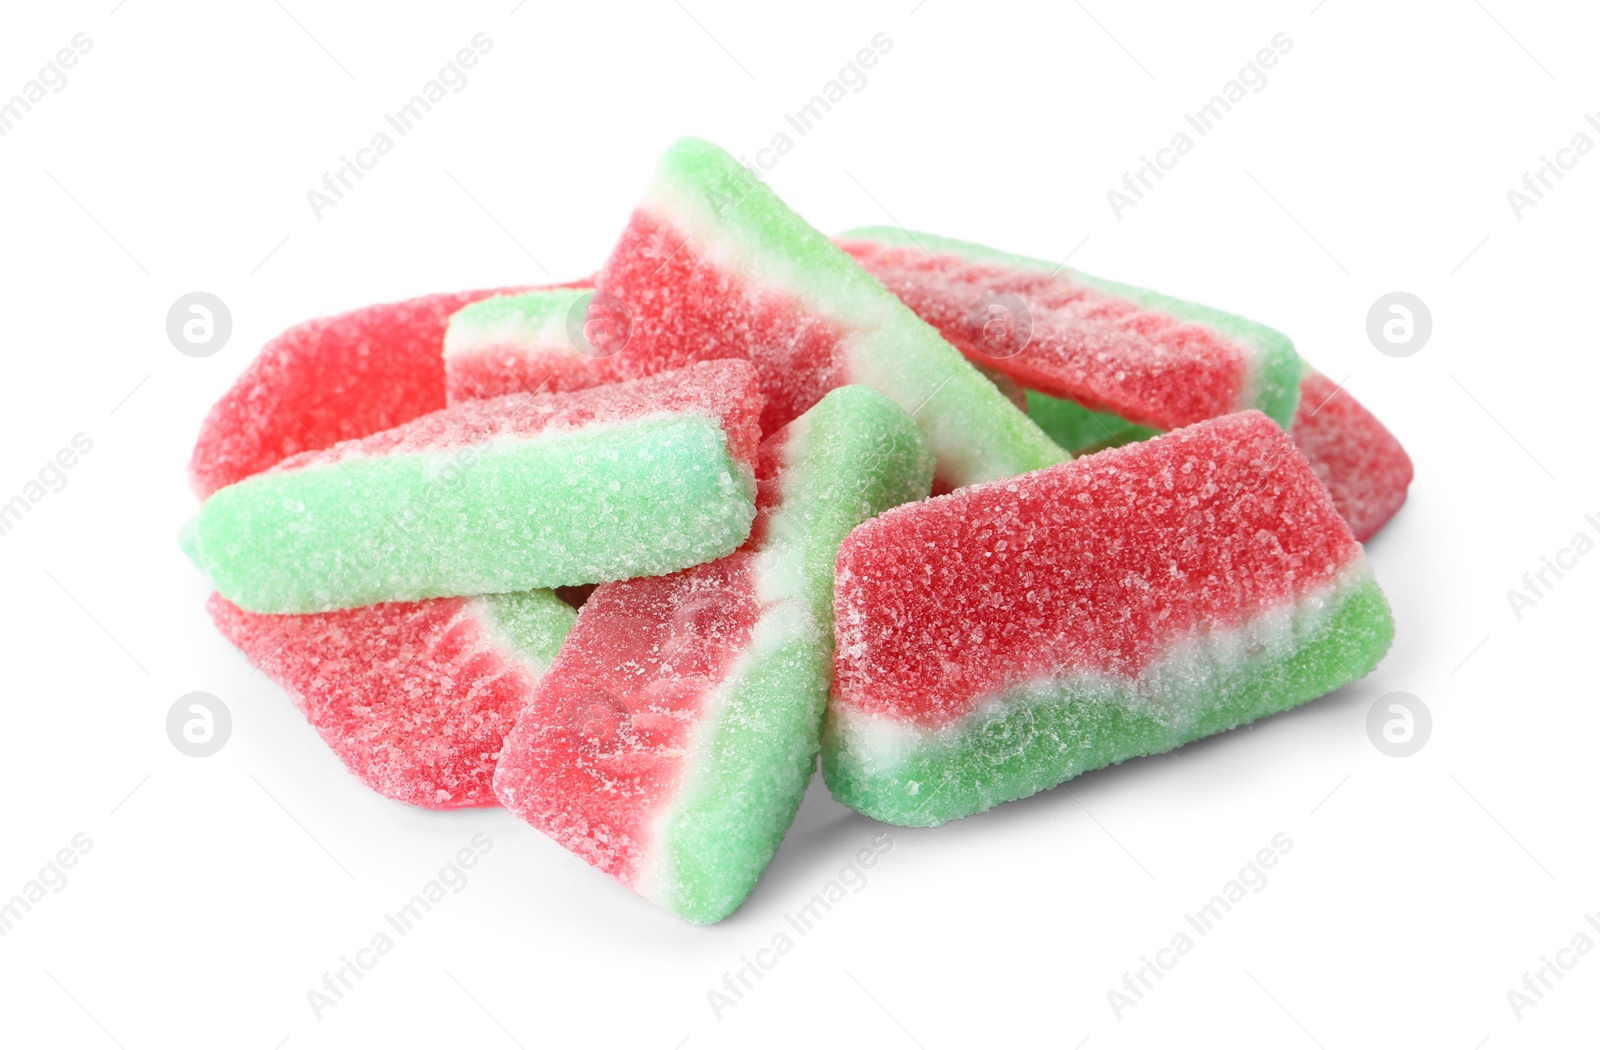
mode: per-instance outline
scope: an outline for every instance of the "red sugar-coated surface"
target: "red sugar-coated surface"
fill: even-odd
[[[622,375],[639,376],[682,366],[691,361],[731,358],[747,359],[755,366],[766,402],[761,421],[763,432],[770,433],[799,416],[830,390],[848,381],[841,349],[842,328],[786,298],[712,265],[679,231],[643,210],[635,211],[616,248],[596,278],[596,288],[620,299],[630,311],[631,334],[627,345],[611,359]]]
[[[559,348],[543,353],[529,354],[525,347],[490,345],[466,353],[453,354],[448,373],[447,401],[451,404],[527,391],[560,392],[574,391],[613,381],[617,378],[601,359],[587,357]]]
[[[1169,430],[1236,409],[1249,374],[1245,351],[1207,326],[1180,320],[1073,282],[1064,274],[1053,275],[945,254],[934,256],[921,249],[850,240],[839,246],[972,361],[1013,378],[1021,386],[1078,402],[1088,408],[1113,412],[1135,423]],[[987,293],[1012,294],[1024,301],[1032,335],[1019,351],[1006,355],[1020,340],[1021,327],[1008,313],[994,323],[1015,325],[1010,336],[998,329],[986,343],[983,322],[993,316],[979,310],[975,321],[974,306]]]
[[[748,551],[678,573],[600,585],[587,601],[552,667],[542,680],[530,710],[507,738],[494,784],[502,804],[602,870],[630,884],[652,844],[652,823],[680,787],[684,753],[692,738],[707,695],[748,644],[759,613]]]
[[[356,777],[386,797],[434,809],[495,805],[491,776],[503,741],[532,695],[536,683],[527,669],[503,654],[484,634],[466,599],[453,598],[411,603],[391,603],[335,612],[304,615],[262,615],[245,612],[214,593],[207,606],[219,629],[271,678],[284,687],[318,733]]]
[[[543,351],[525,346],[489,344],[470,351],[452,353],[447,374],[446,402],[453,405],[467,400],[491,398],[519,392],[567,392],[615,381],[619,378],[607,359],[582,355],[563,346],[553,347]]]
[[[749,536],[741,549],[756,549],[765,541],[771,518],[782,504],[781,475],[788,465],[789,445],[792,429],[786,426],[768,435],[760,444],[755,469],[757,486],[756,501],[756,516]]]
[[[758,484],[757,517],[747,543],[734,555],[667,576],[601,584],[585,597],[577,622],[542,684],[538,699],[506,747],[497,789],[514,792],[513,810],[607,872],[626,878],[649,845],[649,825],[678,786],[681,763],[671,750],[689,740],[705,697],[745,648],[760,611],[751,568],[771,516],[781,503],[780,475],[787,463],[789,432],[785,427],[761,443],[755,472]],[[615,684],[620,680],[636,683],[637,690],[618,698]],[[603,845],[590,844],[591,829],[602,829]],[[641,726],[637,740],[626,736]],[[627,777],[613,775],[625,765]]]
[[[201,497],[269,467],[302,450],[320,448],[390,428],[445,406],[445,382],[441,348],[449,315],[475,300],[525,289],[513,288],[437,294],[395,303],[368,306],[347,313],[300,323],[271,340],[205,417],[188,467],[192,486]]]
[[[1396,438],[1356,399],[1323,375],[1307,368],[1300,385],[1301,398],[1291,433],[1293,439],[1329,492],[1357,540],[1367,542],[1404,504],[1413,473],[1413,463]]]
[[[1202,627],[1225,629],[1327,582],[1361,551],[1323,487],[1283,430],[1261,413],[1243,412],[1201,423],[1150,440],[889,511],[851,532],[839,554],[835,605],[838,645],[835,669],[835,697],[859,709],[937,726],[958,718],[1006,686],[1077,670],[1134,677],[1172,645]]]
[[[714,416],[727,434],[730,454],[738,461],[753,467],[760,439],[757,420],[763,403],[751,365],[738,359],[705,362],[632,381],[557,394],[517,394],[481,401],[468,401],[429,414],[385,431],[323,450],[304,452],[280,463],[274,471],[293,470],[354,457],[452,449],[481,444],[501,435],[529,436],[545,432],[570,431],[595,423],[618,423],[653,414],[699,412]]]

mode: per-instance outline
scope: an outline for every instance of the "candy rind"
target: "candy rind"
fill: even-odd
[[[1131,423],[1112,413],[1089,410],[1073,401],[1054,397],[1032,390],[1025,390],[1025,397],[1029,415],[1052,440],[1076,456],[1155,437],[1161,430]]]
[[[770,479],[773,507],[758,522],[757,590],[764,601],[794,597],[808,601],[821,622],[831,623],[837,549],[853,528],[879,512],[927,497],[937,465],[913,420],[888,398],[864,386],[850,385],[831,391],[817,405],[763,445],[785,461]]]
[[[1357,539],[1364,543],[1374,537],[1405,503],[1414,472],[1412,461],[1398,440],[1381,421],[1345,389],[1308,366],[1302,384],[1302,400],[1291,435],[1330,494]]]
[[[1076,399],[1091,409],[1112,411],[1139,424],[1168,429],[1226,413],[1250,409],[1262,411],[1287,429],[1293,420],[1299,395],[1300,361],[1289,338],[1265,325],[1207,306],[980,245],[895,227],[862,227],[842,233],[835,239],[894,289],[909,294],[910,288],[897,288],[891,272],[880,268],[867,248],[878,246],[902,250],[933,263],[941,280],[963,266],[998,267],[1052,283],[1052,296],[1070,292],[1074,283],[1112,299],[1134,303],[1140,310],[1131,317],[1116,319],[1111,329],[1143,337],[1144,325],[1168,326],[1172,320],[1205,326],[1241,355],[1242,375],[1230,375],[1234,361],[1190,357],[1182,353],[1184,339],[1166,347],[1159,332],[1152,339],[1162,361],[1145,363],[1159,371],[1144,380],[1158,379],[1160,369],[1187,358],[1190,382],[1207,375],[1221,399],[1179,408],[1180,397],[1158,398],[1124,385],[1124,374],[1135,375],[1137,360],[1119,360],[1114,350],[1088,345],[1073,347],[1071,364],[1033,360],[1027,348],[991,357],[967,338],[967,304],[941,304],[941,316],[926,318],[969,357],[1053,396]],[[1042,384],[1048,379],[1072,386],[1052,390]],[[1051,305],[1037,302],[1041,323]],[[1185,389],[1173,395],[1196,393]]]
[[[218,629],[284,690],[350,772],[382,796],[433,810],[496,805],[491,781],[505,735],[515,724],[573,624],[577,613],[546,590],[525,593],[386,604],[328,613],[286,616],[248,613],[214,593],[207,607]]]
[[[1387,603],[1369,569],[1360,571],[1298,602],[1290,619],[1266,617],[1201,652],[1187,653],[1151,670],[1154,687],[1131,687],[1124,679],[1083,677],[1018,689],[998,697],[961,722],[932,731],[911,731],[891,720],[846,710],[831,715],[824,732],[822,773],[835,799],[875,819],[902,826],[934,826],[1046,790],[1078,775],[1133,758],[1158,754],[1314,700],[1365,674],[1392,643],[1393,628]],[[1198,676],[1207,679],[1204,692],[1162,686]],[[1260,647],[1259,656],[1238,651]]]
[[[653,835],[660,846],[639,873],[636,887],[643,896],[692,922],[707,923],[723,920],[748,897],[792,822],[815,766],[828,690],[831,649],[826,628],[803,601],[787,600],[765,607],[752,631],[748,647],[724,678],[716,696],[710,700],[700,736],[690,751],[696,758],[685,770],[675,803],[663,816]]]
[[[715,922],[732,912],[751,892],[797,810],[815,765],[830,672],[833,559],[838,544],[854,525],[893,504],[924,497],[932,484],[933,459],[913,421],[888,398],[854,385],[831,391],[811,410],[762,444],[760,514],[747,547],[727,558],[675,574],[601,585],[584,605],[571,638],[508,742],[494,782],[503,804],[603,871],[690,922]]]
[[[837,799],[874,817],[897,823],[938,824],[1051,786],[1086,769],[1171,747],[1311,699],[1366,674],[1388,649],[1393,623],[1360,549],[1314,473],[1279,427],[1258,412],[1226,416],[1056,467],[890,511],[854,530],[841,549],[835,602],[838,648],[823,756],[824,776]],[[950,781],[935,800],[923,790]]]
[[[190,485],[201,497],[264,470],[297,453],[322,448],[384,430],[444,406],[444,367],[439,352],[449,315],[472,301],[522,289],[490,289],[430,295],[393,303],[375,305],[297,324],[267,342],[242,374],[209,411],[201,427],[189,464]]]
[[[539,289],[481,299],[451,314],[443,340],[446,400],[450,404],[520,392],[576,390],[617,379],[602,358],[586,353],[574,344],[571,334],[573,316],[582,316],[594,294],[591,288]]]
[[[897,403],[914,418],[936,456],[941,482],[950,488],[1060,463],[1066,455],[942,338],[723,150],[697,139],[682,139],[667,151],[621,242],[597,277],[596,287],[624,302],[631,313],[631,342],[614,360],[625,373],[674,366],[700,356],[741,356],[756,363],[769,401],[761,423],[768,434],[800,415],[832,388],[851,382],[871,387]]]
[[[724,681],[728,689],[722,709],[705,723],[704,760],[688,772],[676,807],[658,833],[663,844],[655,865],[641,875],[641,893],[693,922],[720,921],[749,895],[794,817],[815,766],[831,674],[834,561],[840,544],[856,525],[883,510],[926,497],[934,480],[934,459],[912,420],[890,400],[863,386],[837,388],[767,444],[787,461],[772,481],[779,494],[754,548],[754,591],[764,608],[752,631],[749,647]]]
[[[582,584],[668,572],[723,556],[744,542],[754,516],[755,419],[761,402],[748,364],[720,360],[630,383],[563,394],[523,395],[463,403],[364,439],[301,455],[214,494],[201,508],[195,532],[200,556],[220,592],[245,609],[258,612],[313,612],[382,602]]]
[[[1303,364],[1300,401],[1290,435],[1330,494],[1338,510],[1360,543],[1371,540],[1404,504],[1415,471],[1409,456],[1391,432],[1341,385],[1334,383],[1307,364]],[[1075,456],[1151,438],[1163,431],[1133,424],[1111,413],[1090,411],[1077,404],[1028,389],[1026,396],[1030,415],[1051,438]]]

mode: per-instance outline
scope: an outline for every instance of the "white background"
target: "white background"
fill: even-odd
[[[794,7],[669,0],[623,9],[512,0],[444,5],[104,1],[7,7],[0,39],[0,97],[16,90],[79,30],[94,48],[0,143],[4,325],[0,502],[81,430],[95,447],[0,545],[5,650],[0,897],[15,893],[78,831],[95,843],[70,878],[0,940],[0,1043],[91,1047],[608,1046],[989,1046],[1545,1047],[1594,1041],[1600,951],[1517,1020],[1505,996],[1597,912],[1595,638],[1600,556],[1586,558],[1518,621],[1505,594],[1600,512],[1594,465],[1596,156],[1585,157],[1541,204],[1516,218],[1505,194],[1599,110],[1594,13],[1578,3],[1366,2],[960,5],[947,0]],[[813,792],[751,901],[720,926],[695,929],[646,904],[501,811],[429,813],[378,798],[345,772],[280,691],[213,630],[202,608],[208,587],[177,551],[175,532],[195,506],[183,472],[201,417],[269,336],[306,317],[437,290],[584,276],[602,261],[664,146],[690,132],[750,157],[878,31],[894,49],[768,176],[776,191],[823,230],[891,221],[1045,258],[1234,310],[1274,325],[1385,420],[1417,461],[1410,503],[1368,549],[1399,623],[1395,648],[1373,676],[1305,708],[1156,759],[1136,761],[941,829],[894,832],[894,850],[721,1021],[705,997],[882,828]],[[495,843],[471,878],[319,1022],[305,996],[477,831]],[[480,30],[493,51],[342,203],[315,219],[304,195]],[[1146,200],[1117,220],[1105,195],[1280,30],[1294,49]],[[1256,892],[1119,1021],[1105,997],[1280,830],[1295,844]],[[214,758],[185,758],[164,735],[166,709],[192,689],[217,693],[233,711],[233,739]],[[202,361],[179,355],[164,334],[167,307],[193,289],[222,296],[235,326],[225,350]],[[1421,295],[1435,319],[1430,343],[1405,360],[1379,355],[1363,332],[1368,306],[1394,289]],[[1363,728],[1374,700],[1399,689],[1425,700],[1434,735],[1415,757],[1386,758]]]

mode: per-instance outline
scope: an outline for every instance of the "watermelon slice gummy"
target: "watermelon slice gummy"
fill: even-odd
[[[853,531],[837,559],[835,685],[824,735],[823,773],[836,799],[877,819],[904,825],[935,825],[1038,792],[1088,770],[1169,749],[1303,703],[1361,677],[1375,666],[1393,637],[1391,615],[1361,551],[1321,483],[1281,429],[1263,414],[1246,411],[1065,464],[892,510]]]
[[[1308,366],[1301,388],[1301,400],[1292,431],[1293,439],[1327,489],[1358,541],[1365,542],[1373,537],[1404,504],[1413,475],[1413,464],[1401,444],[1386,427],[1348,392]]]
[[[395,303],[375,305],[293,326],[269,342],[207,415],[190,460],[190,484],[202,498],[223,487],[265,470],[299,451],[320,449],[393,427],[445,406],[444,372],[440,350],[449,316],[468,303],[512,289],[436,294]]]
[[[547,590],[522,593],[375,605],[351,610],[305,615],[264,615],[245,612],[215,593],[207,606],[218,628],[267,675],[284,687],[324,741],[362,782],[388,798],[433,809],[496,805],[491,778],[505,736],[515,724],[575,620],[575,612]]]
[[[846,251],[970,359],[1014,378],[1022,386],[1148,427],[1170,429],[1244,409],[1259,409],[1287,429],[1294,418],[1301,365],[1289,339],[1266,326],[1211,308],[973,244],[891,228],[875,227],[849,231],[837,239]]]
[[[563,391],[581,389],[621,378],[606,362],[626,337],[625,330],[607,332],[596,328],[597,319],[589,317],[595,294],[592,289],[545,289],[487,298],[467,306],[450,317],[443,344],[446,398],[450,404],[526,391]]]
[[[761,427],[769,434],[800,415],[834,387],[859,383],[884,394],[913,416],[936,456],[941,484],[953,487],[1024,472],[1064,460],[1064,453],[940,337],[833,244],[785,206],[769,188],[720,148],[696,139],[682,139],[667,151],[643,200],[594,283],[627,331],[626,343],[608,362],[620,375],[637,376],[711,358],[743,358],[755,365],[766,401]]]
[[[1358,541],[1365,543],[1403,506],[1413,474],[1412,462],[1396,438],[1346,390],[1304,364],[1300,400],[1290,435],[1334,500],[1334,504]],[[1135,425],[1113,414],[1091,411],[1073,402],[1027,390],[1026,395],[1030,414],[1053,440],[1075,455],[1144,440],[1161,431]]]
[[[203,504],[186,543],[226,598],[251,612],[316,612],[381,602],[525,590],[664,573],[724,556],[744,543],[754,516],[754,469],[761,399],[748,363],[715,360],[638,381],[561,394],[523,394],[463,403],[369,437],[300,455],[215,493]]]
[[[600,585],[582,608],[576,626],[506,745],[493,782],[502,803],[573,852],[649,899],[693,922],[714,922],[728,915],[748,896],[794,816],[815,765],[830,673],[832,587],[837,546],[855,524],[889,507],[928,495],[934,461],[913,421],[888,399],[859,385],[836,389],[761,446],[761,513],[748,546],[728,558],[676,574]]]

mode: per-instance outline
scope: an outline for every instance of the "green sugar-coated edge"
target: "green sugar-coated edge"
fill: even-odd
[[[697,414],[663,416],[495,441],[469,448],[367,457],[357,455],[289,471],[263,473],[218,491],[202,506],[198,522],[199,550],[219,592],[247,611],[270,613],[314,612],[391,601],[515,591],[662,574],[727,555],[747,538],[754,515],[753,485],[746,468],[734,461],[717,420]]]
[[[838,240],[867,240],[899,247],[919,247],[926,251],[953,254],[977,262],[990,262],[1015,268],[1068,274],[1072,279],[1111,296],[1126,299],[1148,309],[1161,311],[1182,320],[1205,324],[1231,340],[1251,349],[1255,355],[1243,407],[1256,407],[1287,431],[1292,425],[1299,398],[1301,362],[1289,337],[1266,325],[1202,304],[1169,296],[1145,288],[1099,278],[1079,271],[1063,268],[1049,262],[1008,253],[969,242],[891,227],[857,227],[839,235]]]
[[[846,740],[837,718],[830,717],[824,732],[822,770],[834,798],[875,819],[906,826],[933,826],[1045,790],[1082,773],[1139,756],[1157,754],[1315,699],[1369,673],[1387,650],[1393,638],[1393,620],[1384,596],[1364,563],[1330,594],[1322,611],[1297,627],[1290,651],[1249,656],[1230,667],[1212,661],[1185,697],[1181,681],[1176,692],[1133,691],[1126,682],[1042,682],[1019,688],[950,730],[926,731],[892,763],[874,754],[864,740]]]
[[[566,320],[577,302],[592,297],[593,289],[547,289],[485,298],[466,305],[450,316],[444,341],[445,354],[493,340],[520,342],[535,338],[549,332],[554,324],[564,334]]]
[[[654,869],[640,890],[689,922],[708,923],[722,920],[749,896],[797,813],[815,764],[831,672],[831,644],[805,602],[791,599],[763,612],[750,647],[724,682],[719,715],[702,750],[703,762],[686,782],[661,831]]]
[[[653,871],[647,876],[648,895],[690,921],[714,923],[732,912],[750,894],[797,812],[814,768],[831,677],[833,580],[838,548],[853,527],[889,508],[928,496],[934,469],[931,453],[912,419],[889,398],[863,386],[837,387],[787,428],[782,438],[781,501],[769,521],[754,567],[757,596],[765,606],[750,645],[707,708],[715,713],[702,730],[704,758],[688,773],[661,836]]]
[[[1053,397],[1033,390],[1024,390],[1029,414],[1046,434],[1069,452],[1078,455],[1133,443],[1158,435],[1162,431],[1132,423],[1113,413],[1089,410],[1071,400]]]
[[[792,211],[766,185],[722,149],[701,139],[680,139],[663,156],[642,208],[667,220],[707,248],[712,261],[799,302],[844,326],[851,381],[872,387],[912,414],[935,454],[941,478],[953,487],[1015,475],[1064,461],[1066,455],[937,333],[837,246]]]
[[[549,668],[576,620],[577,611],[550,590],[539,589],[530,591],[483,595],[473,599],[490,627],[501,636],[502,648],[541,676]]]
[[[1079,280],[1108,294],[1129,299],[1148,309],[1160,310],[1180,319],[1209,325],[1233,341],[1254,348],[1257,356],[1251,375],[1251,387],[1245,397],[1246,405],[1262,411],[1286,430],[1291,428],[1298,405],[1302,364],[1291,340],[1284,334],[1263,324],[1201,304],[1168,296],[1135,286],[1109,281],[1083,274],[1077,274]]]
[[[769,520],[757,564],[759,591],[764,600],[790,596],[806,598],[821,622],[832,622],[833,588],[838,549],[849,532],[864,521],[901,504],[928,497],[935,469],[933,456],[915,422],[891,399],[865,386],[849,385],[834,389],[790,426],[783,452],[786,464],[780,476],[781,502]]]
[[[180,529],[178,537],[178,545],[183,554],[197,567],[205,570],[205,563],[200,548],[200,543],[198,527],[198,515],[188,519]]]

